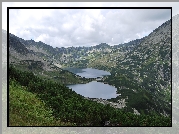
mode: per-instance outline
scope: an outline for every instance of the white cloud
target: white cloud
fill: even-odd
[[[45,42],[49,39],[49,35],[47,34],[42,34],[36,38],[35,41],[40,41]]]
[[[84,9],[74,9],[76,10],[68,9],[35,9],[25,9],[15,10],[13,9],[12,13],[10,10],[10,32],[20,37],[25,39],[29,39],[33,38],[37,41],[41,41],[47,44],[55,47],[78,46],[96,45],[102,43],[100,42],[105,42],[111,45],[122,43],[139,38],[147,35],[159,26],[170,18],[170,12],[166,10],[147,10],[139,9],[141,10],[131,9],[132,10],[124,9]],[[67,3],[63,2],[57,3],[41,3],[41,2],[34,5],[39,6],[90,6],[116,6],[138,6],[171,6],[178,7],[176,3],[169,3],[171,4],[163,3],[127,3],[123,2],[117,3],[101,3],[103,2],[95,3]],[[3,2],[3,12],[9,4],[12,6],[33,6],[34,3],[9,3],[8,4]],[[6,25],[7,24],[3,23],[3,29],[6,29]],[[175,13],[178,11],[178,8],[173,8]]]

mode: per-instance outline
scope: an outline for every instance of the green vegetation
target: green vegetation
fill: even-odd
[[[139,115],[135,115],[132,113],[124,110],[112,108],[109,104],[105,105],[92,101],[86,99],[82,96],[61,84],[57,82],[42,79],[30,72],[25,71],[21,71],[17,69],[10,65],[9,69],[10,95],[10,108],[9,106],[10,114],[10,125],[38,126],[45,125],[47,126],[51,125],[58,126],[65,125],[70,126],[74,125],[81,126],[103,126],[105,121],[111,120],[111,125],[118,126],[171,126],[171,118],[163,116],[159,114],[153,112],[148,115],[143,114]],[[63,123],[57,123],[59,122],[65,122]]]
[[[159,65],[156,65],[157,61],[155,61],[156,57],[148,57],[148,60],[144,60],[137,56],[137,55],[134,55],[130,56],[131,60],[127,60],[123,63],[120,59],[116,67],[111,69],[111,75],[106,77],[105,79],[100,81],[116,86],[118,94],[122,94],[114,99],[109,99],[109,101],[114,101],[115,103],[118,99],[122,98],[126,98],[128,95],[127,104],[128,109],[130,112],[132,108],[136,108],[139,112],[143,112],[147,114],[150,110],[151,109],[155,110],[158,113],[163,113],[164,110],[167,114],[171,115],[171,105],[169,104],[171,101],[171,90],[170,86],[165,86],[167,85],[170,78],[170,76],[168,72],[170,72],[170,68],[169,63],[165,61],[161,62],[162,61],[158,60]],[[161,78],[160,73],[159,75],[159,70],[164,74],[163,77],[165,78]],[[160,88],[162,84],[163,88]]]
[[[104,121],[109,120],[111,121],[111,125],[128,126],[171,126],[171,66],[171,41],[169,24],[167,24],[163,32],[163,28],[155,30],[155,33],[151,33],[149,36],[123,44],[111,46],[105,43],[89,47],[82,47],[54,48],[42,42],[36,42],[32,40],[27,41],[10,34],[9,41],[9,47],[12,48],[12,53],[9,54],[10,62],[14,64],[16,68],[12,67],[9,68],[10,76],[10,106],[11,125],[50,125],[67,125],[90,126],[102,126]],[[88,83],[93,79],[82,78],[67,71],[61,69],[61,67],[68,67],[85,68],[90,67],[109,71],[112,75],[103,77],[101,81],[117,87],[117,93],[122,95],[109,99],[108,101],[116,102],[120,99],[126,99],[127,105],[123,110],[110,107],[110,105],[105,105],[85,99],[83,96],[77,94],[73,91],[62,84]],[[133,108],[136,108],[142,115],[133,115]],[[21,54],[23,60],[17,59]],[[18,116],[18,110],[22,116]],[[161,113],[168,116],[166,117],[162,116]],[[37,105],[33,105],[34,101]]]
[[[37,94],[29,92],[27,88],[23,86],[21,86],[18,82],[13,79],[10,79],[9,88],[9,126],[48,126],[61,125],[59,126],[74,125],[70,123],[66,123],[59,121],[61,120],[56,120],[52,114],[52,109],[46,107],[44,102],[37,97]]]
[[[42,62],[41,61],[27,60],[23,60],[25,61],[21,61],[20,64],[16,64],[15,66],[21,70],[24,71],[28,71],[32,72],[39,77],[43,79],[49,80],[53,80],[53,81],[62,83],[63,84],[70,84],[83,83],[87,83],[93,80],[94,79],[88,78],[83,78],[70,72],[66,70],[63,70],[52,64],[53,63],[46,65],[49,66],[50,70],[46,70],[43,68],[44,66]]]

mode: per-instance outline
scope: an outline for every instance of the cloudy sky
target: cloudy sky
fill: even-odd
[[[96,45],[104,42],[110,45],[113,45],[127,42],[132,40],[141,38],[147,35],[151,32],[156,28],[166,21],[170,19],[171,15],[171,10],[167,9],[112,9],[11,9],[9,12],[9,27],[10,33],[27,40],[32,39],[36,41],[41,41],[45,43],[54,47],[87,46]],[[10,6],[18,6],[15,2]],[[105,6],[103,4],[99,3],[99,6]],[[6,24],[2,28],[6,30]],[[55,3],[51,4],[50,6],[55,6]],[[113,6],[113,4],[107,6]]]

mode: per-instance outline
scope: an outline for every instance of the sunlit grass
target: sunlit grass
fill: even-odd
[[[64,123],[57,120],[52,116],[52,112],[51,109],[47,108],[46,109],[45,103],[40,100],[36,95],[36,94],[26,91],[26,88],[19,85],[14,81],[13,80],[10,82],[9,91],[9,125],[12,126],[50,126],[57,125],[55,126],[71,125],[66,123]]]

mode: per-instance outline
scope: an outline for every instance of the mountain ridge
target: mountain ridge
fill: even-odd
[[[137,110],[142,110],[150,109],[154,109],[158,112],[170,114],[171,110],[169,102],[171,101],[170,95],[171,93],[171,40],[171,20],[168,20],[160,26],[151,32],[148,36],[128,42],[128,43],[111,46],[105,43],[102,43],[98,45],[89,47],[81,47],[55,48],[42,42],[36,42],[32,40],[24,40],[10,34],[9,45],[10,49],[15,48],[10,51],[11,56],[9,57],[14,61],[19,60],[19,62],[23,60],[29,60],[40,61],[44,67],[48,71],[53,70],[52,68],[56,67],[59,69],[65,67],[91,67],[110,71],[112,75],[108,77],[104,78],[103,82],[113,85],[118,89],[118,93],[122,93],[122,97],[125,98],[129,95],[126,94],[131,94],[135,96],[133,100],[135,99],[136,103],[129,102],[127,106],[131,108],[130,109],[138,107]],[[137,100],[137,95],[140,95],[141,99],[143,102]],[[140,103],[144,104],[142,109],[139,108]],[[146,101],[149,106],[144,106]],[[132,99],[131,95],[130,97],[131,101]],[[18,58],[16,53],[18,53]]]

